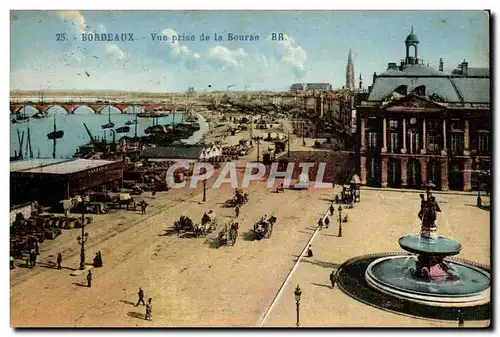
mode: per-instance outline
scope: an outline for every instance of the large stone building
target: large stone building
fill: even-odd
[[[447,75],[443,70],[443,63],[441,59],[439,71],[424,65],[418,56],[418,39],[412,31],[405,40],[406,52],[406,59],[399,64],[389,63],[387,71],[379,75],[374,74],[374,82],[366,99],[357,108],[357,117],[358,138],[356,152],[359,159],[358,170],[362,184],[374,186],[419,188],[431,181],[439,190],[469,190],[477,188],[481,172],[490,170],[492,144],[490,114],[490,90],[489,69],[479,68],[468,68],[468,63],[464,61],[457,70]]]

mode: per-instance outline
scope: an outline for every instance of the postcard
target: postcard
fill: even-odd
[[[50,10],[16,10],[10,12],[10,325],[15,328],[41,327],[272,328],[411,328],[487,328],[491,320],[491,240],[492,136],[490,82],[490,13],[486,11],[396,11]]]

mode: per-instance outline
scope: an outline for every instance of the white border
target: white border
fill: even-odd
[[[312,0],[279,2],[267,0],[248,0],[232,1],[213,0],[209,2],[201,0],[184,0],[176,2],[169,1],[161,2],[150,2],[146,5],[147,1],[125,0],[115,1],[109,0],[105,2],[98,0],[74,1],[53,0],[41,6],[40,1],[30,0],[21,1],[2,1],[3,13],[1,22],[3,51],[5,51],[2,55],[2,105],[6,111],[9,98],[9,75],[10,71],[9,56],[10,18],[9,9],[164,9],[302,9],[351,9],[355,10],[368,9],[452,9],[440,2],[430,0],[412,1],[356,1],[337,2]],[[5,220],[2,227],[1,254],[4,263],[0,264],[1,282],[2,290],[0,294],[2,329],[1,336],[13,335],[14,331],[9,328],[9,272],[7,267],[8,251],[8,224]],[[5,170],[1,176],[4,195],[0,200],[6,221],[9,207],[9,189],[6,188],[9,182],[9,176],[7,171],[9,154],[6,144],[10,144],[8,126],[0,132],[1,141],[0,158],[5,162],[2,166]],[[462,1],[448,2],[462,9],[496,9],[498,1],[479,1]],[[61,335],[70,335],[72,332],[32,331],[31,334],[38,335],[47,335],[57,333]],[[110,331],[101,332],[95,331],[80,332],[85,334],[100,335]],[[148,332],[142,331],[138,332],[129,331],[126,332],[145,336]],[[494,130],[500,129],[498,125],[500,118],[496,118]],[[3,121],[6,125],[10,122],[7,118],[7,110]],[[421,333],[417,331],[405,331],[404,334]],[[347,332],[332,332],[338,335],[347,335]],[[369,331],[357,331],[355,334],[364,334]],[[499,150],[500,144],[496,143],[494,148]],[[165,331],[169,334],[176,333],[172,331]],[[453,330],[445,333],[451,335]],[[497,253],[495,261],[499,258]],[[283,331],[288,334],[291,331]],[[190,334],[193,332],[184,332]]]

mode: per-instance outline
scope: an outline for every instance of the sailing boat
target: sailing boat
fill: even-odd
[[[54,112],[54,120],[53,127],[54,131],[47,134],[48,139],[51,140],[59,139],[63,137],[64,135],[64,131],[62,130],[57,130],[56,123],[56,116]]]
[[[112,107],[108,106],[108,123],[101,126],[103,130],[104,129],[109,129],[114,128],[115,125],[112,121],[111,123],[111,119],[110,112],[111,108]]]
[[[29,120],[30,117],[28,116],[26,116],[26,107],[25,105],[22,109],[21,107],[22,112],[18,113],[18,114],[12,121],[13,124],[21,123],[22,121]]]

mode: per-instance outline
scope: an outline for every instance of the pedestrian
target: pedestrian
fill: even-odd
[[[61,267],[62,259],[62,254],[59,252],[57,256],[57,269],[61,270],[59,269],[63,268]]]
[[[336,274],[334,270],[333,269],[329,277],[330,279],[332,289],[334,289],[336,280]]]
[[[14,263],[15,261],[12,255],[10,257],[10,269],[14,269],[15,268]]]
[[[37,239],[35,239],[34,243],[35,251],[36,255],[40,255],[39,248],[39,243]]]
[[[322,230],[323,226],[323,220],[321,217],[318,222],[319,229]]]
[[[328,228],[329,226],[330,221],[328,217],[326,217],[324,221],[325,225],[325,228]]]
[[[138,301],[136,305],[135,306],[137,307],[141,301],[143,305],[146,305],[144,301],[144,292],[142,288],[139,288],[138,297]]]
[[[239,205],[236,205],[235,210],[235,215],[237,219],[239,216],[240,210]]]
[[[91,270],[89,270],[87,276],[87,285],[90,289],[92,280],[92,275]]]
[[[32,268],[36,266],[36,252],[34,248],[30,250],[30,268]]]
[[[464,327],[464,314],[461,309],[458,309],[458,313],[457,317],[459,329],[460,328]]]
[[[329,208],[330,214],[332,216],[334,212],[335,209],[332,203]]]
[[[339,204],[339,198],[338,193],[335,197],[335,203],[338,204]]]
[[[102,267],[103,265],[102,256],[100,251],[98,251],[98,258],[99,266]]]
[[[145,319],[147,320],[151,320],[152,318],[152,298],[150,298],[149,297],[148,302],[146,305],[146,312]]]
[[[307,257],[313,257],[313,253],[311,247],[313,246],[309,245],[307,252]]]

